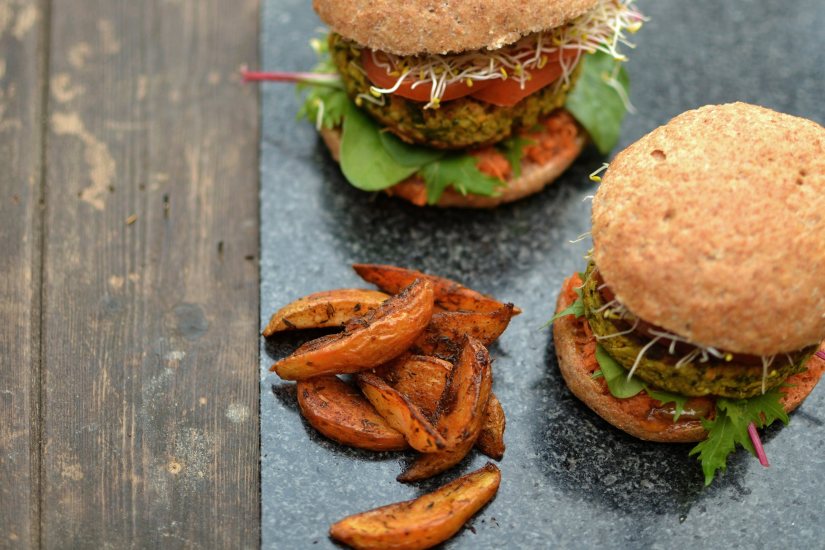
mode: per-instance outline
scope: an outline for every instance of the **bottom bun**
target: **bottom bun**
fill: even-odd
[[[560,371],[572,393],[606,421],[631,435],[644,440],[658,442],[696,442],[705,439],[707,433],[699,420],[683,420],[673,423],[651,418],[647,411],[641,412],[634,399],[619,399],[612,396],[607,390],[603,381],[592,379],[584,358],[582,343],[587,341],[588,337],[582,326],[583,320],[567,315],[553,322],[553,335]],[[788,387],[783,388],[785,395],[782,401],[785,411],[790,412],[797,408],[813,389],[825,371],[825,361],[813,355],[806,364],[807,370],[788,378],[786,382]],[[562,311],[572,302],[561,292],[557,301],[556,312]],[[825,350],[825,341],[820,348]]]
[[[565,110],[561,109],[550,114],[548,118],[557,117],[561,129],[556,136],[545,132],[541,134],[543,139],[555,140],[551,147],[555,154],[546,163],[537,163],[524,158],[520,178],[508,178],[497,196],[491,197],[470,194],[464,195],[452,189],[446,189],[435,206],[444,207],[477,208],[491,208],[501,204],[515,201],[540,191],[560,176],[579,156],[587,141],[587,134]],[[385,190],[387,194],[405,199],[418,206],[427,205],[427,195],[424,181],[416,176],[412,176]],[[339,128],[329,129],[323,128],[320,133],[333,158],[339,163],[341,132]]]

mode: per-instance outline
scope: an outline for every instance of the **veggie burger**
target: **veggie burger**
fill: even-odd
[[[618,50],[644,21],[631,0],[467,0],[460,2],[365,0],[313,0],[316,11],[331,30],[327,41],[313,43],[323,60],[318,69],[301,80],[310,90],[301,114],[315,122],[334,158],[340,162],[344,176],[355,187],[370,191],[383,190],[421,205],[489,207],[537,192],[563,172],[580,153],[588,135],[603,153],[614,147],[627,103],[627,76],[620,62],[627,60]]]
[[[698,455],[708,484],[738,443],[767,462],[755,429],[787,417],[813,389],[825,369],[825,155],[825,129],[814,122],[743,103],[702,107],[682,114],[621,152],[609,166],[593,200],[592,223],[593,248],[585,271],[567,280],[559,297],[553,331],[561,373],[574,394],[608,422],[634,436],[651,441],[700,442],[690,453]]]

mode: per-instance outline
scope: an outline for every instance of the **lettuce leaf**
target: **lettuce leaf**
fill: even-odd
[[[645,389],[644,385],[638,378],[632,378],[628,379],[628,371],[612,358],[602,346],[597,344],[595,356],[611,394],[615,397],[622,399],[632,397],[638,394]]]
[[[340,162],[342,171],[347,180],[356,188],[367,191],[376,191],[385,189],[407,178],[418,170],[418,166],[406,166],[398,163],[381,144],[380,134],[377,124],[353,105],[345,112],[340,152]]]
[[[463,194],[473,194],[487,196],[493,196],[498,188],[505,184],[499,179],[485,174],[478,170],[476,163],[477,159],[471,155],[461,154],[452,154],[427,164],[422,167],[419,173],[424,180],[426,185],[428,204],[435,204],[447,188],[451,186],[457,191]]]
[[[777,387],[761,395],[747,399],[734,400],[722,398],[716,400],[716,417],[712,420],[702,420],[703,425],[708,432],[708,437],[693,448],[689,454],[698,456],[705,478],[705,485],[710,485],[717,471],[726,471],[727,457],[734,451],[737,444],[755,455],[755,451],[747,431],[749,423],[753,422],[757,427],[764,427],[778,420],[786,424],[790,420],[781,403],[782,394]]]
[[[627,109],[624,100],[610,83],[611,79],[629,94],[629,77],[622,64],[609,55],[602,52],[584,55],[582,62],[582,72],[576,84],[567,96],[565,107],[582,125],[588,132],[599,151],[603,154],[609,153],[617,144],[620,136],[621,124]]]
[[[297,85],[296,90],[299,94],[307,92],[305,99],[297,114],[297,118],[305,118],[317,126],[319,110],[321,113],[321,126],[325,128],[332,128],[340,126],[345,115],[351,104],[350,100],[343,87],[342,82],[316,83],[305,82]],[[319,58],[318,64],[313,68],[313,72],[325,74],[338,72],[329,54],[327,40],[313,40],[312,45]]]
[[[521,164],[524,154],[524,148],[534,144],[534,140],[517,135],[515,135],[498,143],[496,147],[507,159],[510,164],[514,179],[520,177],[521,173]]]
[[[301,87],[309,90],[302,106],[297,113],[297,118],[304,118],[317,126],[319,111],[321,114],[321,127],[330,129],[341,126],[346,113],[352,107],[352,103],[344,90],[334,86],[315,84],[302,84]]]
[[[554,315],[547,324],[548,325],[562,317],[569,315],[575,315],[576,318],[581,318],[584,314],[584,304],[582,295],[584,290],[580,287],[574,289],[578,297],[571,305]]]
[[[415,167],[419,167],[439,159],[445,156],[446,151],[408,144],[399,139],[397,136],[387,131],[379,131],[379,135],[381,143],[384,148],[397,163],[403,166]]]
[[[653,389],[646,385],[645,386],[645,390],[650,397],[660,402],[661,406],[670,403],[674,403],[674,414],[673,423],[677,422],[679,418],[684,411],[684,407],[689,399],[689,397],[683,395],[660,390]]]

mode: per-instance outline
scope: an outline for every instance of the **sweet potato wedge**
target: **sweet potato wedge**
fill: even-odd
[[[491,392],[492,380],[492,373],[489,355],[485,347],[477,340],[471,337],[466,337],[457,363],[452,370],[446,387],[438,406],[438,419],[437,428],[446,440],[447,450],[420,455],[397,479],[404,482],[421,480],[445,471],[462,460],[474,445],[479,436],[483,415]]]
[[[315,293],[301,298],[285,306],[273,315],[263,333],[264,338],[281,331],[315,328],[337,327],[341,326],[354,317],[361,316],[376,308],[390,297],[386,294],[378,291],[360,289],[339,289]]]
[[[504,434],[506,423],[506,418],[502,405],[495,395],[491,393],[484,413],[484,417],[478,439],[475,444],[476,448],[484,454],[489,457],[500,461],[503,457],[506,447],[504,441]]]
[[[504,304],[498,300],[475,291],[449,279],[426,274],[418,271],[394,266],[377,264],[354,264],[353,268],[362,279],[375,285],[386,292],[396,294],[416,279],[428,279],[433,285],[435,296],[436,310],[455,311],[463,310],[481,312],[489,312],[498,311]],[[522,313],[520,309],[514,307],[511,313],[515,315]]]
[[[412,355],[401,357],[387,365],[379,374],[394,388],[406,396],[429,418],[433,419],[437,406],[447,382],[452,365],[448,362],[434,357]],[[475,445],[477,449],[489,457],[501,461],[505,450],[504,435],[506,423],[505,413],[495,394],[491,393],[485,410],[480,433]]]
[[[419,354],[447,358],[453,357],[460,351],[464,336],[468,335],[478,340],[485,346],[492,344],[506,329],[512,316],[513,304],[506,304],[497,310],[490,312],[455,312],[451,311],[435,313],[432,317],[430,322],[414,343],[414,347]]]
[[[345,518],[330,526],[330,536],[338,541],[360,550],[386,549],[405,550],[416,550],[430,548],[452,537],[479,510],[494,497],[500,484],[501,474],[497,467],[489,463],[483,468],[459,478],[417,499],[388,505]]]
[[[449,362],[434,357],[415,355],[404,357],[394,362],[387,369],[380,373],[391,386],[409,398],[427,417],[434,419],[437,406],[447,382],[452,366]]]
[[[410,446],[420,452],[427,453],[442,450],[447,446],[443,437],[415,404],[376,375],[367,373],[359,373],[357,378],[359,386],[364,395],[390,427],[403,434]]]
[[[433,304],[432,284],[424,280],[417,280],[398,295],[392,297],[362,318],[363,323],[331,338],[314,340],[302,346],[292,354],[274,364],[271,368],[283,379],[300,380],[327,374],[350,373],[373,368],[394,358],[406,351],[424,329],[432,316]]]
[[[333,375],[327,375],[297,382],[298,403],[302,414],[309,424],[325,436],[339,443],[353,447],[378,451],[387,451],[402,450],[408,447],[404,435],[390,427],[358,389]]]

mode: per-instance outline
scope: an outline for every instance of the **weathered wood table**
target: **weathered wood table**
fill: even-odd
[[[259,544],[258,325],[258,90],[241,84],[237,71],[243,63],[257,64],[259,11],[258,0],[158,0],[131,2],[60,0],[0,0],[0,547],[255,547]]]

